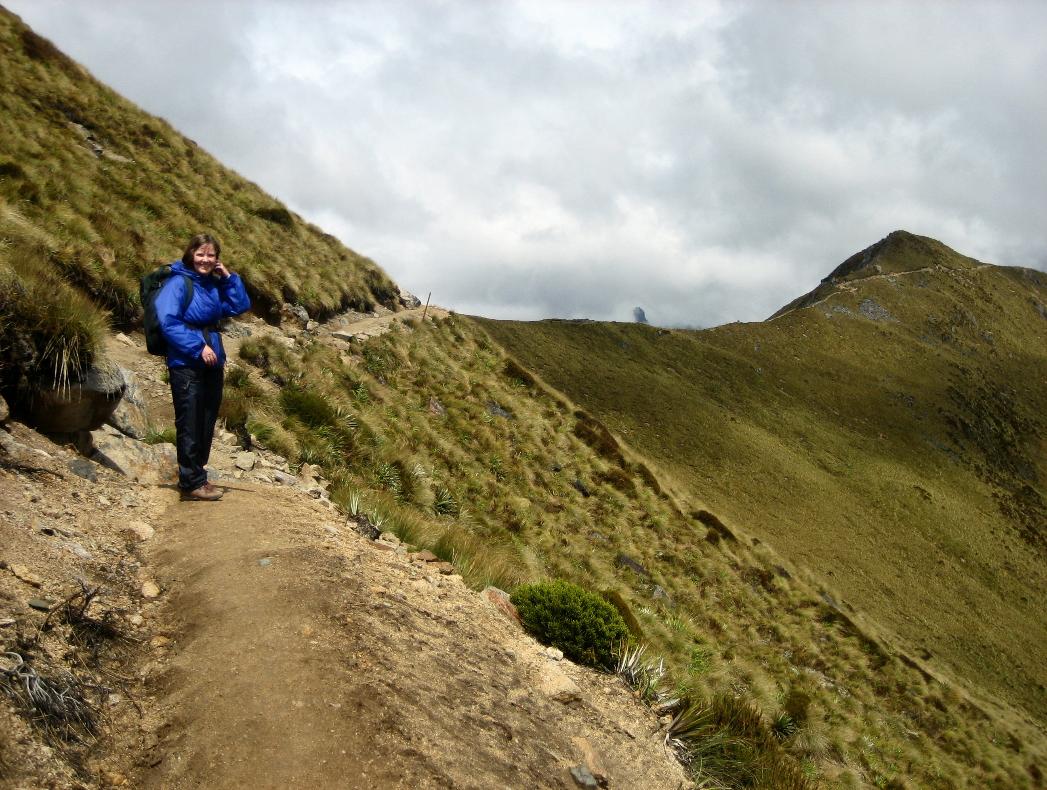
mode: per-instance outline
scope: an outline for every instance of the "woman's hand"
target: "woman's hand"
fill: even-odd
[[[231,272],[227,269],[222,261],[218,260],[215,264],[213,272],[219,275],[223,279],[230,277]]]
[[[210,346],[205,345],[200,355],[205,364],[210,367],[215,366],[218,362],[218,358],[216,354]]]

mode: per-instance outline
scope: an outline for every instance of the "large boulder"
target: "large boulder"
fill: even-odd
[[[31,423],[42,432],[70,434],[97,429],[108,420],[120,402],[126,387],[123,376],[117,366],[104,364],[92,366],[82,381],[73,381],[57,386],[40,389],[33,396],[29,412]]]
[[[105,425],[101,429],[90,432],[92,448],[90,455],[92,459],[138,482],[154,484],[158,483],[173,482],[177,480],[177,458],[175,446],[168,443],[150,445],[130,438],[111,426]]]
[[[10,415],[10,411],[6,400],[1,393],[0,396],[0,423],[6,422]]]
[[[145,401],[133,372],[122,368],[118,368],[125,387],[124,395],[106,422],[131,438],[140,440],[145,438],[148,430],[148,420]]]
[[[399,295],[399,301],[402,306],[409,309],[422,306],[421,300],[416,296],[409,292],[404,290],[400,290]]]

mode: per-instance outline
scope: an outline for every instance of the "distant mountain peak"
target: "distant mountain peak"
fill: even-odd
[[[960,254],[933,238],[917,235],[904,230],[896,230],[881,240],[850,257],[832,271],[822,282],[829,283],[858,279],[879,274],[907,272],[939,266],[950,268],[972,268],[980,264],[977,260]]]
[[[971,269],[983,265],[980,261],[961,254],[933,238],[917,235],[904,230],[896,230],[874,244],[851,256],[838,266],[812,291],[799,297],[783,307],[769,318],[773,319],[795,310],[805,308],[820,301],[833,291],[838,283],[851,282],[878,276],[941,269]]]

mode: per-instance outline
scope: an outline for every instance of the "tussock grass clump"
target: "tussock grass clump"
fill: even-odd
[[[7,389],[18,386],[27,387],[40,383],[55,385],[82,378],[101,351],[108,323],[106,318],[88,298],[68,285],[58,274],[36,258],[38,251],[30,247],[19,247],[5,252],[0,248],[0,385]]]
[[[629,632],[625,622],[616,609],[599,595],[570,582],[557,580],[520,586],[512,594],[511,600],[518,610],[524,625],[538,640],[561,649],[567,657],[577,662],[600,667],[612,666],[615,647],[629,638]]]
[[[43,730],[48,737],[71,743],[82,743],[92,739],[98,734],[99,716],[96,707],[87,699],[88,687],[76,676],[66,671],[47,673],[40,671],[17,652],[0,653],[0,687],[33,725]]]

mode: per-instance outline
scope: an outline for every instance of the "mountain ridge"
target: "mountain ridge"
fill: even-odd
[[[915,629],[897,614],[899,603],[882,571],[914,564],[901,551],[882,552],[876,540],[854,532],[859,525],[906,523],[927,557],[941,556],[956,565],[944,587],[924,570],[907,575],[911,583],[941,587],[926,603],[952,610],[954,648],[928,647],[934,655],[950,655],[997,690],[1008,673],[992,656],[989,644],[1003,636],[1026,679],[1006,693],[1012,703],[1029,706],[1042,721],[1047,709],[1043,674],[1029,661],[1024,641],[965,623],[971,608],[954,600],[974,551],[987,608],[1003,583],[1021,609],[1042,592],[1045,524],[1043,394],[1047,380],[1047,323],[1038,307],[1047,301],[1047,277],[1034,270],[984,265],[957,254],[955,266],[942,265],[940,255],[907,261],[903,271],[861,274],[878,258],[863,251],[835,270],[852,279],[824,285],[765,322],[726,325],[703,331],[647,330],[627,325],[481,322],[506,349],[666,471],[682,499],[717,512],[804,565],[822,565],[822,582],[839,585],[841,561],[848,570],[845,597],[880,599],[873,609],[917,642],[935,631],[932,620]],[[955,536],[937,526],[926,504],[945,509],[963,530]],[[1011,548],[987,558],[983,542],[1003,539]],[[1029,588],[1003,581],[1002,573],[1029,573]],[[886,560],[879,571],[860,559],[861,551]],[[826,522],[828,540],[802,524]],[[1011,618],[1015,636],[1027,628],[1021,617]],[[976,649],[970,638],[980,628],[986,642]],[[1037,632],[1036,650],[1047,649],[1047,635]],[[923,246],[938,253],[949,249],[937,243]],[[861,576],[879,581],[853,586]]]
[[[76,457],[0,413],[0,483],[9,491],[0,583],[0,651],[19,650],[43,672],[61,671],[110,693],[106,674],[136,660],[194,665],[192,638],[213,624],[202,609],[182,623],[134,619],[137,606],[156,609],[146,594],[187,591],[200,576],[179,571],[149,587],[135,577],[171,568],[118,535],[136,499],[126,478],[95,489],[78,482],[114,444],[151,457],[156,453],[125,430],[158,442],[170,435],[170,403],[159,361],[131,351],[141,338],[112,336],[112,327],[134,327],[134,273],[181,243],[186,230],[214,224],[258,294],[261,315],[231,322],[221,451],[223,486],[244,478],[304,488],[328,507],[386,530],[382,551],[403,543],[426,550],[476,590],[557,577],[600,593],[627,618],[651,663],[638,679],[662,678],[662,689],[636,689],[649,702],[678,698],[699,757],[689,768],[696,784],[728,787],[1041,787],[1047,758],[1043,702],[1042,558],[1021,523],[1036,527],[1042,496],[1044,290],[1038,278],[1016,269],[925,266],[840,282],[824,301],[765,322],[694,332],[592,322],[517,324],[398,309],[391,281],[156,119],[143,115],[0,14],[0,76],[16,88],[0,97],[0,235],[0,359],[0,372],[45,382],[78,347],[137,372],[149,408],[134,427],[115,419]],[[195,708],[169,729],[140,735],[129,695],[162,717],[168,701],[129,689],[95,699],[98,709],[125,712],[126,729],[75,743],[64,742],[7,694],[0,698],[0,718],[19,724],[16,742],[0,726],[0,783],[24,769],[40,781],[60,774],[93,786],[127,784],[94,771],[94,756],[154,765],[159,738],[178,748],[211,713]],[[113,628],[103,641],[80,642],[76,606],[41,612],[26,604],[32,588],[75,602],[75,578],[110,588],[93,611]],[[315,290],[324,268],[268,254],[297,238],[315,244],[328,270],[354,278],[339,295]],[[415,732],[378,693],[366,699],[405,749]],[[455,723],[471,700],[436,692],[424,715]],[[235,570],[281,578],[283,556],[247,555]],[[317,576],[345,559],[325,524]],[[456,632],[456,597],[443,616],[419,626]],[[411,596],[397,589],[377,606],[400,613]],[[244,525],[260,541],[280,538],[273,523]],[[422,776],[439,777],[439,754],[413,764]],[[481,715],[470,720],[496,741],[505,730]],[[104,187],[129,200],[130,211],[110,211]],[[36,344],[37,361],[11,353],[11,342]],[[196,679],[220,687],[226,660]],[[253,743],[246,728],[234,756],[249,762]],[[171,524],[202,528],[176,503]],[[388,586],[349,592],[358,606]],[[294,515],[291,533],[324,525]],[[214,183],[213,202],[199,201],[195,186]],[[561,765],[565,753],[537,753],[538,763]],[[124,736],[145,749],[121,752],[113,739]],[[131,375],[126,406],[141,405]],[[41,503],[47,488],[68,500]]]

